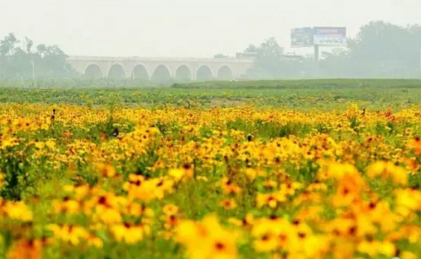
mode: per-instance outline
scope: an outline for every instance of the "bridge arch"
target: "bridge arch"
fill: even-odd
[[[102,72],[98,64],[94,63],[88,63],[84,71],[84,76],[90,78],[102,78],[103,76]]]
[[[160,64],[162,65],[157,66],[155,69],[151,78],[151,81],[163,83],[161,82],[167,82],[171,80],[171,74],[169,69],[167,66]]]
[[[232,70],[229,66],[225,65],[224,65],[219,68],[217,78],[221,80],[232,80],[234,78]]]
[[[186,82],[187,81],[191,81],[192,77],[191,69],[186,65],[182,64],[184,65],[180,65],[176,70],[175,75],[175,79],[179,80],[180,81]]]
[[[143,64],[136,64],[133,69],[132,72],[132,79],[138,79],[145,80],[149,80],[149,75],[146,68]]]
[[[211,69],[206,65],[201,65],[197,71],[196,77],[197,81],[205,81],[210,80],[214,77],[213,76]]]
[[[108,75],[107,78],[112,79],[125,79],[126,77],[126,73],[123,65],[119,63],[115,63],[117,64],[113,64],[110,68],[107,75]]]

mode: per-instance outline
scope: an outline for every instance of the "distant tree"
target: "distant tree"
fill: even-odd
[[[280,60],[284,52],[284,50],[278,43],[275,38],[271,37],[263,42],[257,50],[257,51],[259,58],[266,59],[276,60]]]
[[[3,39],[0,43],[0,54],[2,57],[5,56],[9,56],[13,55],[16,48],[15,46],[19,43],[19,42],[13,33],[11,33]]]
[[[344,48],[336,48],[329,52],[325,52],[327,51],[321,53],[321,59],[319,62],[319,66],[320,70],[318,76],[323,77],[349,77],[353,68],[351,62],[350,57],[349,50]]]
[[[379,21],[377,22],[371,22],[368,24],[361,27],[360,31],[357,35],[357,37],[349,42],[348,46],[350,50],[350,54],[354,59],[367,60],[379,62],[390,60],[406,59],[411,47],[411,36],[409,31],[402,27],[388,23]]]
[[[25,36],[26,48],[26,52],[30,54],[33,46],[34,45],[33,41],[26,37]]]
[[[253,52],[257,53],[257,58],[256,58],[254,66],[250,69],[249,74],[256,77],[278,77],[281,73],[282,69],[281,65],[281,61],[284,51],[284,50],[278,43],[274,37],[268,39],[263,42],[258,46],[253,45],[249,45],[244,52]]]
[[[0,77],[10,77],[10,75],[17,73],[18,67],[20,65],[20,62],[23,58],[21,51],[16,46],[19,42],[13,33],[11,33],[4,38],[4,39],[0,41]]]
[[[34,44],[32,40],[25,38],[24,45],[23,47],[18,46],[19,40],[11,33],[4,38],[4,39],[0,41],[0,78],[28,78],[32,77],[34,71],[37,77],[53,78],[54,77],[67,77],[74,76],[76,73],[66,62],[67,55],[57,46],[48,46],[44,44],[37,45],[35,53],[32,50]]]
[[[346,48],[336,48],[329,52],[322,52],[318,66],[317,75],[320,77],[370,77],[374,78],[383,77],[412,77],[421,78],[420,63],[421,37],[421,25],[416,24],[414,25],[400,26],[381,21],[373,21],[361,27],[359,32],[355,38],[349,38]],[[254,65],[248,72],[248,77],[264,78],[296,77],[297,75],[314,74],[314,63],[311,57],[298,60],[286,58],[283,54],[283,50],[274,38],[269,38],[259,45],[249,45],[244,51],[258,54]]]
[[[258,52],[258,47],[252,44],[250,44],[245,50],[244,52]]]
[[[37,73],[44,76],[53,77],[62,77],[68,75],[70,71],[70,67],[66,65],[66,60],[68,56],[57,46],[53,45],[54,46],[46,46],[42,44],[37,46],[37,52],[34,56],[34,61],[40,64],[37,67]]]
[[[362,26],[359,32],[355,38],[348,39],[348,49],[325,54],[320,62],[320,66],[324,75],[354,77],[412,77],[421,74],[418,70],[421,45],[421,28],[418,24],[404,27],[381,21],[375,21]]]

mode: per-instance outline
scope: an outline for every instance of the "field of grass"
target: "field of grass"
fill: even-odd
[[[306,82],[307,88],[262,89],[243,86],[252,82],[233,82],[223,87],[208,87],[136,89],[103,89],[75,88],[36,89],[0,88],[0,258],[17,259],[150,259],[236,259],[313,259],[392,258],[415,259],[421,257],[421,89],[416,82],[374,81],[363,86],[327,86],[326,82],[319,88],[319,82]]]
[[[297,109],[302,110],[323,110],[342,109],[351,103],[355,103],[362,107],[375,110],[383,110],[389,107],[395,110],[412,107],[421,103],[421,80],[348,80],[344,80],[274,81],[218,82],[194,83],[183,85],[175,85],[171,88],[105,88],[101,89],[88,87],[80,88],[14,88],[0,87],[0,102],[27,103],[45,103],[52,104],[56,103],[86,105],[106,105],[113,101],[126,107],[140,106],[150,108],[166,105],[181,107],[200,107],[207,108],[211,107],[251,105],[258,107],[267,107]]]
[[[384,89],[405,88],[421,88],[421,79],[313,79],[311,80],[272,80],[250,81],[232,81],[196,82],[181,84],[175,84],[173,88],[190,89],[326,89],[349,88],[380,88]]]

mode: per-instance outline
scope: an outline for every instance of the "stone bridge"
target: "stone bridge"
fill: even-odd
[[[83,57],[73,56],[68,58],[67,62],[78,72],[90,78],[134,79],[142,79],[163,82],[175,79],[181,81],[197,81],[220,80],[229,80],[242,77],[252,65],[254,61],[252,59],[238,58],[214,58],[210,59],[198,58],[142,58],[134,57],[126,58],[104,57]]]

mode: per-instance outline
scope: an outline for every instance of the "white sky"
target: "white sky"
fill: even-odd
[[[421,0],[241,0],[0,0],[0,38],[13,31],[20,39],[26,36],[38,43],[57,44],[69,55],[113,56],[176,57],[210,57],[217,53],[233,55],[237,52],[245,49],[250,43],[258,44],[267,38],[273,36],[289,51],[290,29],[294,27],[313,26],[347,26],[349,35],[354,36],[358,31],[360,26],[372,20],[383,20],[402,25],[417,23],[421,24]]]

